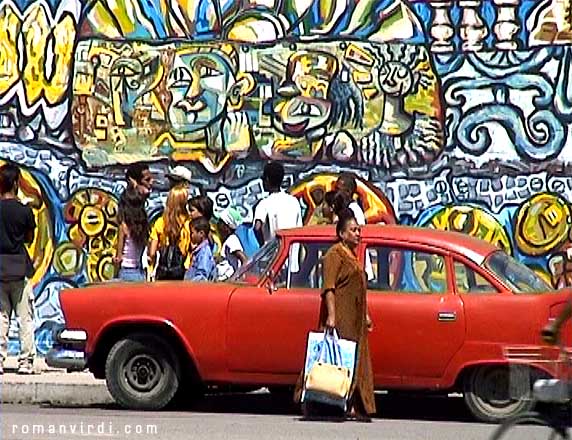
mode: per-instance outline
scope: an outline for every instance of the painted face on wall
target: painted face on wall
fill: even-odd
[[[234,82],[234,76],[227,61],[217,53],[180,53],[175,55],[172,69],[167,80],[167,87],[172,96],[172,100],[168,109],[168,119],[174,132],[186,134],[203,129],[223,116],[226,108],[227,96],[230,88]]]
[[[411,70],[403,63],[395,61],[391,61],[380,67],[379,78],[380,86],[385,95],[397,97],[406,95],[411,91],[414,80]]]
[[[279,88],[274,104],[274,125],[279,131],[294,137],[302,137],[310,131],[324,126],[329,120],[332,104],[327,98],[331,80],[337,72],[337,60],[331,55],[319,52],[309,52],[303,51],[295,54],[289,59],[285,81]]]

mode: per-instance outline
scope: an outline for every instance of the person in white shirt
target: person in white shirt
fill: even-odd
[[[216,277],[218,281],[223,281],[231,277],[239,267],[247,262],[247,258],[239,238],[235,233],[236,229],[244,222],[241,215],[234,207],[228,207],[217,216],[218,220],[217,227],[223,241],[220,254],[220,261],[217,262],[217,273]]]
[[[335,190],[345,194],[350,201],[348,207],[353,213],[358,225],[366,225],[367,223],[363,209],[355,199],[354,197],[357,193],[357,185],[355,176],[353,173],[343,172],[339,176],[335,184]],[[370,256],[368,252],[366,252],[365,259],[365,271],[367,276],[367,280],[370,281],[374,279],[373,269]]]
[[[265,191],[270,193],[268,196],[259,202],[255,209],[254,216],[254,227],[258,237],[262,244],[274,238],[276,231],[280,229],[287,229],[302,226],[302,220],[301,207],[297,198],[281,190],[281,186],[284,176],[284,168],[279,162],[270,162],[265,165],[263,173],[263,183]]]

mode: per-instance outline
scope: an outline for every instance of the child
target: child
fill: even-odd
[[[191,242],[193,247],[191,264],[185,275],[184,279],[192,281],[208,281],[213,278],[215,270],[215,263],[210,245],[208,239],[210,229],[210,225],[207,219],[203,217],[199,217],[192,220],[190,223]]]
[[[211,199],[205,195],[193,197],[189,202],[188,208],[191,220],[196,218],[203,217],[210,222],[213,216],[214,205]],[[210,244],[213,255],[218,255],[220,248],[220,241],[216,235],[216,228],[211,223],[211,228],[208,239]]]
[[[121,197],[118,208],[119,230],[116,252],[113,261],[119,268],[118,278],[124,281],[145,281],[145,274],[142,267],[142,257],[144,250],[147,245],[149,234],[149,222],[144,208],[145,204],[145,196],[135,189],[130,187],[125,190]]]
[[[195,219],[201,217],[205,217],[209,222],[213,215],[213,203],[211,199],[207,196],[197,196],[192,198],[189,202],[189,212],[191,219]]]
[[[235,233],[236,229],[242,224],[242,217],[236,209],[230,207],[222,211],[218,218],[218,230],[223,241],[220,256],[220,260],[217,266],[217,281],[223,281],[231,277],[238,268],[247,262],[247,258],[244,251],[243,247],[239,238]]]

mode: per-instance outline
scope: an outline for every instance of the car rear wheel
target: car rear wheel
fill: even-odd
[[[163,408],[171,401],[179,386],[178,367],[177,359],[170,349],[166,341],[156,336],[148,334],[133,334],[117,342],[112,348],[108,355],[105,368],[106,381],[109,391],[118,404],[128,409],[155,410]]]
[[[533,403],[529,397],[528,393],[524,393],[519,397],[511,396],[509,389],[510,369],[505,366],[482,366],[473,370],[465,377],[464,384],[464,399],[469,409],[475,418],[483,422],[496,423],[524,412],[531,410]]]

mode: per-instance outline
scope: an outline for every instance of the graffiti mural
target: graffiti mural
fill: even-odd
[[[234,204],[248,221],[264,192],[260,177],[265,160],[280,160],[287,170],[283,188],[299,198],[307,221],[341,171],[353,171],[358,177],[358,194],[369,222],[407,224],[462,232],[490,241],[536,271],[556,287],[572,285],[572,83],[572,4],[570,0],[461,0],[457,1],[349,0],[284,1],[236,0],[160,1],[0,0],[0,162],[13,161],[23,168],[20,197],[32,207],[39,228],[29,250],[38,269],[28,285],[35,292],[36,344],[43,354],[51,344],[51,330],[63,320],[58,297],[59,290],[107,280],[113,277],[112,254],[117,237],[117,203],[124,186],[125,166],[137,162],[148,162],[157,182],[146,207],[151,220],[160,215],[168,186],[164,175],[172,164],[184,165],[193,172],[192,194],[206,193],[214,202],[216,212]]]
[[[80,42],[76,49],[73,89],[72,118],[74,139],[88,167],[98,167],[121,163],[169,158],[178,161],[197,161],[210,173],[217,173],[232,159],[242,159],[254,156],[286,160],[339,162],[375,166],[385,170],[428,164],[438,157],[444,146],[444,129],[438,82],[427,50],[421,46],[368,44],[348,42],[313,44],[277,44],[270,47],[228,44],[175,44],[155,45],[89,40]]]

